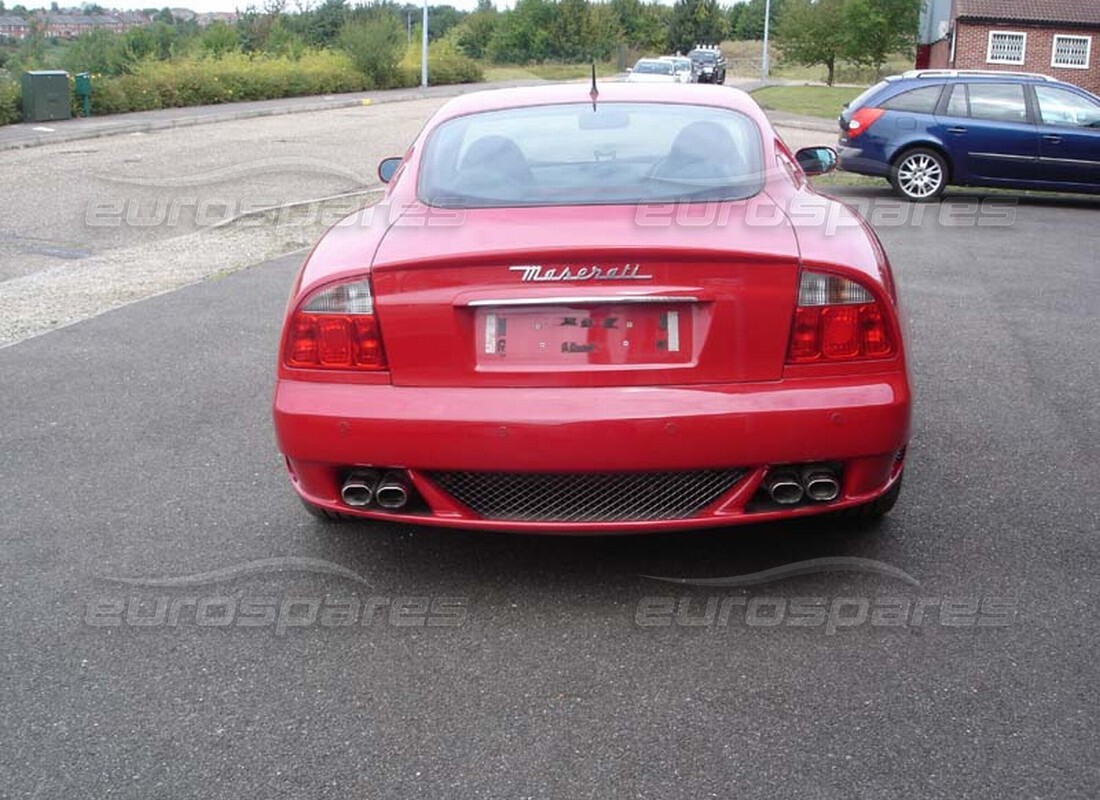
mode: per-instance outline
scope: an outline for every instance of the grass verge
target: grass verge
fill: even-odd
[[[507,65],[485,64],[483,68],[486,81],[537,80],[576,80],[591,77],[591,64],[562,64],[548,63],[546,64],[518,65]],[[608,77],[619,74],[615,64],[610,62],[596,63],[597,77]]]
[[[764,109],[831,119],[835,119],[845,105],[864,90],[860,87],[794,86],[776,86],[763,88],[752,93],[754,98]]]

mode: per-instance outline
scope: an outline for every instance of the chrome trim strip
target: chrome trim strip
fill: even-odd
[[[1025,156],[1010,154],[993,153],[983,152],[970,152],[968,155],[972,157],[982,157],[992,159],[1019,161],[1030,161],[1034,162],[1039,160],[1037,156]]]
[[[700,299],[694,296],[644,295],[589,295],[587,296],[555,296],[493,299],[476,299],[468,301],[465,305],[469,307],[512,307],[561,305],[630,304],[679,303],[698,303]]]
[[[1039,158],[1040,162],[1051,162],[1083,165],[1095,167],[1100,166],[1100,160],[1089,160],[1066,158],[1048,157],[1044,156]]]

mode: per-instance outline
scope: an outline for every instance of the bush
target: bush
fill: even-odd
[[[355,67],[369,82],[372,88],[389,88],[398,84],[398,65],[404,48],[401,27],[394,14],[384,13],[372,19],[350,21],[341,28],[338,41],[341,48],[351,59]]]
[[[94,116],[179,107],[301,96],[355,92],[374,88],[413,87],[420,84],[419,51],[414,59],[409,53],[399,67],[396,60],[381,85],[360,71],[346,52],[328,50],[307,50],[298,58],[257,54],[228,53],[220,57],[188,58],[172,61],[144,61],[135,65],[130,73],[116,76],[93,75],[92,112]],[[483,75],[479,64],[461,55],[453,48],[433,45],[429,60],[430,80],[433,85],[482,81]],[[0,78],[0,124],[10,124],[21,120],[21,95],[18,83]],[[80,105],[74,94],[73,113],[79,113]]]
[[[368,88],[367,83],[344,54],[327,51],[309,51],[297,60],[284,57],[247,56],[239,53],[229,54],[217,59],[193,59],[174,62],[146,62],[129,75],[100,79],[93,84],[93,115],[105,114],[307,95],[360,91]]]
[[[443,85],[480,82],[484,80],[482,65],[464,55],[452,39],[444,38],[431,43],[429,51],[429,81],[431,85]],[[419,86],[421,77],[421,46],[419,42],[413,42],[408,46],[400,66],[402,76],[401,85],[406,87]]]
[[[21,89],[19,84],[8,80],[0,79],[0,125],[13,124],[22,121],[22,106]]]
[[[480,82],[484,80],[484,76],[482,68],[476,61],[460,56],[453,56],[435,57],[429,56],[429,84],[434,85],[443,85]],[[420,86],[421,72],[419,62],[414,66],[402,65],[402,85],[408,87]]]

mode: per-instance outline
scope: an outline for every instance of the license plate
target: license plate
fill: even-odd
[[[548,306],[525,308],[480,308],[476,316],[478,365],[504,367],[611,365],[653,365],[688,363],[692,357],[692,315],[690,305],[671,303],[650,305]]]

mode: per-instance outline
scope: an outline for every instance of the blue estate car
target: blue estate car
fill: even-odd
[[[860,95],[845,108],[840,117],[839,162],[842,170],[887,178],[899,195],[916,202],[940,196],[947,184],[1100,193],[1100,99],[1081,88],[1038,74],[983,71],[920,70],[886,78]]]

